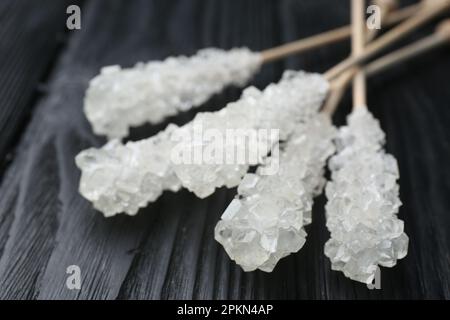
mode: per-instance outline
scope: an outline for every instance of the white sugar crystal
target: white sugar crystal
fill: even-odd
[[[95,133],[105,135],[109,138],[121,138],[128,135],[129,127],[141,125],[147,122],[157,123],[168,117],[202,104],[213,95],[219,92],[229,85],[243,86],[259,70],[262,61],[259,53],[252,52],[246,48],[238,48],[227,51],[213,48],[200,50],[196,55],[189,57],[170,57],[162,61],[154,61],[146,63],[138,63],[135,67],[123,69],[119,66],[109,66],[102,69],[99,75],[92,79],[86,94],[84,107],[85,113],[92,126]]]
[[[129,142],[125,145],[114,139],[100,149],[91,148],[80,153],[76,158],[76,163],[82,172],[79,190],[84,197],[93,203],[94,207],[103,213],[107,217],[123,212],[134,216],[140,207],[144,207],[150,202],[155,201],[161,194],[165,190],[177,191],[181,186],[171,167],[170,156],[171,147],[170,134],[176,129],[176,125],[170,125],[166,130],[151,138],[137,142]]]
[[[109,216],[122,212],[133,215],[140,208],[157,199],[164,190],[176,190],[183,186],[203,198],[213,193],[216,188],[224,186],[231,188],[238,185],[250,166],[261,163],[270,151],[267,147],[276,144],[279,138],[284,139],[294,130],[295,126],[315,115],[328,91],[328,83],[321,75],[289,71],[278,84],[271,84],[263,92],[253,87],[245,90],[241,99],[228,105],[220,111],[199,113],[194,120],[182,127],[169,126],[167,130],[154,137],[136,142],[130,142],[124,145],[115,140],[100,149],[91,149],[84,151],[77,156],[77,164],[81,171],[80,193],[87,199],[94,203],[95,208]],[[203,161],[199,163],[191,162],[173,162],[173,155],[179,153],[177,149],[188,150],[208,146],[216,152],[226,154],[248,148],[245,144],[238,143],[224,144],[220,147],[210,142],[203,140],[198,141],[194,132],[196,122],[202,122],[203,130],[212,129],[224,136],[228,129],[280,129],[280,136],[275,140],[270,136],[258,141],[256,148],[257,157],[256,163],[222,162],[217,164]]]
[[[348,118],[348,125],[340,130],[337,141],[338,152],[330,161],[330,168],[332,172],[332,181],[327,184],[326,191],[328,202],[326,206],[327,218],[327,226],[331,234],[331,238],[325,245],[325,253],[330,259],[332,263],[332,269],[342,271],[348,278],[365,283],[371,283],[379,266],[391,267],[395,265],[397,260],[406,256],[408,247],[408,238],[404,231],[404,223],[396,215],[401,204],[399,197],[399,187],[396,181],[399,176],[397,162],[393,156],[385,153],[383,149],[384,141],[384,134],[380,127],[378,122],[365,107],[356,109]]]
[[[215,229],[215,239],[223,245],[228,255],[246,271],[252,271],[256,269],[271,272],[280,259],[301,249],[307,238],[303,226],[311,222],[311,210],[314,196],[320,193],[324,184],[324,167],[327,159],[334,151],[334,146],[332,140],[335,134],[335,130],[328,117],[319,114],[308,122],[298,125],[294,132],[282,150],[279,161],[279,171],[273,175],[261,175],[263,167],[258,168],[256,174],[246,174],[238,188],[239,198],[233,200],[222,216]]]
[[[329,84],[321,75],[302,72],[286,71],[279,83],[269,85],[263,92],[253,87],[245,89],[240,100],[229,104],[219,112],[198,114],[194,121],[201,123],[204,130],[213,129],[220,132],[224,136],[227,129],[279,129],[279,137],[274,141],[268,137],[266,141],[261,141],[254,149],[259,156],[256,164],[260,163],[271,149],[266,146],[271,146],[280,139],[285,140],[299,123],[312,117],[319,110],[328,91]],[[192,164],[183,163],[175,165],[174,170],[184,186],[201,198],[209,196],[219,187],[225,186],[229,188],[237,186],[241,180],[242,176],[248,171],[249,163],[241,164],[212,164],[208,163]],[[217,153],[229,153],[231,149],[237,153],[241,152],[245,154],[248,149],[245,144],[239,143],[224,145],[215,145],[216,141],[203,142],[203,148],[213,150]],[[198,142],[194,140],[185,141],[185,148],[194,149]],[[182,136],[192,136],[192,127],[185,126],[186,131]]]

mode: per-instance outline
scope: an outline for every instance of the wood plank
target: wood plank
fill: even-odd
[[[1,40],[0,53],[0,97],[1,101],[0,116],[0,131],[2,135],[0,142],[0,175],[7,163],[13,156],[7,154],[12,151],[20,136],[21,132],[28,121],[34,102],[39,97],[38,87],[41,81],[45,79],[66,36],[65,11],[69,0],[59,1],[46,0],[40,1],[12,0],[4,0],[0,6],[0,36]],[[73,4],[80,1],[72,1]]]
[[[301,251],[282,260],[273,273],[254,272],[245,274],[213,239],[214,225],[236,191],[222,189],[202,201],[186,191],[165,194],[134,217],[122,216],[106,219],[77,193],[79,174],[72,159],[81,150],[92,145],[102,145],[103,139],[94,136],[82,113],[82,99],[89,80],[105,64],[131,65],[138,60],[160,59],[168,55],[188,54],[204,46],[228,47],[246,45],[255,50],[348,23],[348,2],[329,10],[331,0],[297,1],[292,0],[201,1],[122,1],[96,0],[87,3],[83,9],[82,30],[74,32],[48,84],[49,92],[39,103],[17,149],[17,155],[5,174],[0,192],[0,298],[73,299],[264,299],[349,299],[450,298],[449,244],[450,172],[447,162],[450,157],[449,108],[450,94],[445,70],[450,70],[444,49],[371,80],[369,86],[369,105],[387,133],[387,149],[398,158],[401,172],[401,198],[404,204],[400,212],[411,240],[409,255],[394,268],[382,270],[382,290],[369,290],[363,285],[349,280],[340,273],[331,271],[329,261],[323,254],[323,245],[329,238],[323,209],[326,199],[322,196],[317,199],[313,210],[314,220],[308,231],[307,243]],[[325,48],[265,67],[253,82],[261,87],[278,78],[284,68],[323,71],[348,53],[348,43]],[[82,276],[82,290],[72,291],[65,286],[67,265],[80,265]],[[208,101],[200,110],[216,110],[238,96],[240,90],[230,89]],[[148,136],[165,126],[144,126],[133,131],[132,139]],[[169,120],[182,124],[192,118],[195,112],[189,112]],[[349,108],[348,103],[337,112],[336,121],[342,123]]]

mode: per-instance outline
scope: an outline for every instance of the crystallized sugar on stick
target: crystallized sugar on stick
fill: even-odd
[[[196,55],[189,57],[170,57],[162,61],[153,61],[146,63],[138,63],[135,67],[123,69],[119,66],[111,66],[103,68],[100,74],[91,80],[90,85],[86,93],[84,108],[86,115],[92,126],[95,133],[105,135],[109,138],[121,138],[128,135],[129,127],[138,126],[147,122],[157,123],[168,117],[202,104],[214,94],[219,92],[229,85],[243,86],[259,69],[262,63],[261,54],[252,52],[246,48],[238,48],[227,51],[213,48],[200,50]]]
[[[137,142],[129,142],[124,145],[114,139],[100,149],[91,148],[80,153],[76,158],[76,163],[82,172],[79,190],[84,197],[93,203],[94,207],[108,217],[123,212],[134,216],[140,208],[145,206],[150,202],[155,201],[161,194],[165,190],[177,191],[181,186],[179,181],[172,171],[170,159],[170,153],[172,146],[169,136],[177,127],[171,124],[166,130],[151,138]]]
[[[328,90],[328,82],[319,75],[292,71],[286,72],[281,82],[269,86],[263,91],[253,88],[246,89],[241,99],[228,105],[220,111],[199,113],[194,120],[180,128],[172,125],[156,136],[137,142],[128,142],[125,146],[115,139],[100,149],[89,149],[80,153],[75,160],[81,170],[80,193],[87,199],[94,203],[94,207],[109,216],[122,212],[132,215],[140,208],[157,199],[164,190],[176,190],[183,186],[202,198],[212,194],[216,188],[224,186],[229,187],[237,186],[248,169],[251,162],[241,163],[237,161],[227,162],[225,158],[218,162],[209,162],[204,159],[197,163],[194,159],[186,159],[185,155],[197,150],[201,146],[201,155],[209,146],[209,153],[231,154],[240,150],[247,151],[248,145],[237,139],[218,144],[216,140],[209,140],[203,135],[199,138],[195,131],[198,123],[204,133],[210,128],[218,136],[225,137],[228,129],[280,129],[279,136],[266,135],[266,139],[258,139],[256,148],[250,148],[254,154],[245,160],[256,159],[252,165],[261,163],[270,151],[271,147],[281,139],[286,139],[298,123],[311,118],[318,110]]]
[[[332,172],[332,181],[327,184],[326,191],[328,202],[326,206],[327,218],[327,226],[332,235],[325,245],[325,255],[330,258],[333,270],[342,271],[348,278],[365,283],[371,283],[379,266],[391,267],[395,265],[397,260],[406,256],[408,248],[408,238],[404,231],[404,223],[396,215],[401,204],[399,197],[399,187],[396,181],[399,177],[397,162],[393,156],[385,153],[383,149],[385,136],[377,121],[364,106],[356,109],[348,118],[348,126],[342,128],[338,135],[337,144],[338,152],[330,161],[330,168]]]
[[[279,137],[274,141],[269,132],[267,140],[259,139],[256,148],[254,143],[250,145],[255,148],[241,149],[246,148],[245,143],[226,143],[217,145],[217,140],[208,141],[204,139],[200,142],[193,139],[186,139],[183,146],[185,150],[194,149],[201,143],[203,150],[208,149],[210,153],[221,153],[228,154],[233,151],[237,153],[241,151],[251,151],[248,158],[257,157],[258,161],[250,165],[259,164],[270,151],[272,145],[280,140],[285,140],[299,123],[310,118],[318,112],[328,92],[329,84],[321,75],[303,72],[286,71],[278,84],[271,84],[262,91],[252,87],[246,89],[238,101],[229,104],[219,112],[198,114],[193,123],[200,123],[204,131],[213,129],[224,137],[228,129],[256,129],[279,130]],[[238,185],[242,177],[247,171],[250,163],[242,164],[214,164],[202,162],[200,163],[178,163],[173,167],[183,186],[195,193],[198,197],[203,198],[212,194],[216,188],[226,186],[230,188]],[[192,136],[193,127],[185,126],[186,131],[181,135],[187,137]]]
[[[328,116],[319,114],[308,122],[298,125],[291,137],[285,144],[279,159],[271,157],[268,164],[258,168],[256,174],[246,174],[238,187],[238,197],[232,201],[222,216],[215,229],[215,239],[223,245],[228,255],[246,271],[252,271],[256,269],[271,272],[280,259],[301,249],[306,239],[306,233],[303,226],[311,223],[311,210],[314,196],[320,193],[325,183],[324,170],[327,158],[335,151],[333,141],[335,130]],[[279,161],[279,169],[275,174],[269,175],[262,174],[268,166],[274,166],[270,162]]]

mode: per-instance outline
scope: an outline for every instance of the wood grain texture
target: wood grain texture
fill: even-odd
[[[2,136],[0,140],[0,175],[2,171],[2,167],[14,156],[9,153],[14,151],[14,147],[27,122],[34,103],[41,91],[45,90],[45,85],[41,82],[46,76],[55,58],[62,47],[66,38],[65,29],[65,12],[68,0],[55,2],[51,0],[33,1],[19,0],[17,1],[1,1],[0,6],[0,37],[1,41],[0,50],[0,95],[1,99],[0,118],[0,131]],[[72,3],[79,3],[78,0]]]
[[[404,203],[400,213],[411,241],[409,254],[394,269],[382,268],[382,290],[371,290],[330,270],[330,263],[323,253],[323,246],[329,237],[323,210],[326,199],[322,196],[315,202],[313,224],[309,226],[307,243],[301,251],[282,260],[272,273],[255,272],[245,273],[228,258],[223,249],[213,238],[214,226],[236,191],[222,189],[203,201],[186,191],[165,194],[134,217],[120,216],[106,219],[78,194],[79,172],[74,163],[75,154],[90,146],[100,146],[105,140],[94,136],[82,113],[82,101],[88,82],[103,65],[118,64],[129,66],[136,62],[163,58],[169,55],[190,54],[203,47],[214,46],[225,48],[244,45],[258,50],[343,25],[349,21],[348,1],[322,0],[182,0],[124,1],[96,0],[85,1],[82,12],[82,30],[70,32],[67,44],[54,62],[51,76],[45,84],[47,91],[37,103],[24,99],[23,110],[33,110],[31,121],[21,132],[22,139],[15,141],[16,152],[2,179],[0,189],[0,299],[414,299],[450,299],[450,167],[450,94],[447,77],[450,67],[447,49],[439,50],[369,81],[369,107],[380,120],[387,135],[387,150],[398,158],[401,174],[401,198]],[[284,68],[324,71],[349,53],[348,42],[324,48],[266,66],[251,84],[261,87],[278,80]],[[0,68],[10,68],[9,73],[0,73],[0,82],[10,83],[10,89],[0,88],[1,101],[25,87],[34,90],[41,76],[14,78],[14,67],[0,60]],[[193,118],[195,110],[172,118],[159,126],[143,126],[134,130],[130,138],[135,140],[153,135],[169,122],[184,123]],[[229,88],[196,110],[216,110],[239,97],[240,89]],[[82,273],[82,290],[70,290],[65,286],[67,265],[79,265]],[[20,15],[11,0],[0,4],[0,21],[19,24],[18,19],[8,20],[7,16]],[[342,124],[350,104],[347,96],[336,116],[336,123]],[[31,6],[25,11],[34,17],[47,17],[46,13]],[[28,54],[38,54],[39,50],[29,40]],[[1,135],[0,143],[8,143],[9,138]],[[53,49],[58,39],[49,36]],[[413,39],[426,33],[422,31],[409,38]]]

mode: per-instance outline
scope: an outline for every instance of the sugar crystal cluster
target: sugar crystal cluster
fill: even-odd
[[[283,147],[279,159],[272,157],[268,158],[268,163],[258,168],[255,174],[249,173],[245,175],[238,188],[238,198],[234,199],[223,214],[215,229],[215,238],[225,249],[228,255],[247,272],[257,269],[268,272],[272,271],[280,259],[301,249],[306,239],[306,233],[303,226],[311,223],[311,212],[314,196],[320,194],[325,183],[324,170],[327,158],[335,151],[333,141],[335,130],[327,116],[321,114],[304,123],[299,124],[292,135]],[[272,161],[279,161],[279,168],[277,172],[269,175],[263,174],[264,170],[273,165]]]
[[[226,131],[230,129],[280,129],[280,133],[275,142],[270,135],[266,140],[258,140],[258,145],[250,150],[256,150],[257,164],[261,163],[274,144],[280,139],[286,139],[300,122],[310,118],[316,113],[328,91],[329,84],[321,75],[302,72],[287,71],[279,83],[269,85],[265,90],[261,91],[253,87],[246,89],[241,99],[231,103],[219,111],[199,113],[194,120],[181,127],[170,125],[167,129],[156,136],[136,142],[129,142],[125,145],[116,140],[99,149],[92,148],[82,152],[76,157],[76,163],[81,170],[80,193],[107,217],[122,212],[132,215],[140,208],[157,199],[164,190],[176,190],[183,186],[202,198],[212,194],[216,188],[224,186],[229,187],[237,186],[251,163],[225,162],[218,163],[185,161],[174,161],[174,156],[185,151],[197,150],[199,145],[203,151],[209,146],[209,152],[226,154],[232,151],[236,152],[249,146],[237,140],[216,145],[217,140],[209,140],[202,136],[198,138],[194,131],[196,123],[201,122],[203,131],[213,129],[222,136],[226,136]]]
[[[401,203],[399,199],[399,187],[396,181],[400,177],[396,160],[392,155],[386,154],[383,148],[385,136],[377,121],[365,107],[359,107],[348,118],[348,126],[341,128],[336,141],[338,152],[330,161],[330,169],[332,173],[332,181],[327,184],[326,191],[328,202],[326,206],[327,224],[331,237],[325,245],[325,255],[330,258],[333,270],[342,271],[348,278],[365,283],[372,283],[379,266],[391,267],[395,265],[398,260],[406,256],[408,248],[408,238],[404,231],[404,222],[396,217]]]
[[[100,74],[91,80],[90,84],[85,96],[84,111],[96,134],[105,135],[109,138],[121,138],[128,135],[129,127],[138,126],[147,122],[157,123],[168,117],[202,104],[214,94],[219,92],[229,85],[243,86],[259,69],[262,61],[259,53],[252,52],[246,48],[236,48],[228,51],[212,48],[207,48],[199,51],[196,55],[189,57],[181,56],[168,58],[163,61],[153,61],[146,63],[139,63],[132,68],[122,68],[116,65],[102,68]]]
[[[155,201],[161,194],[165,190],[177,191],[181,186],[171,167],[170,156],[172,145],[169,137],[172,132],[178,128],[174,125],[169,125],[166,130],[148,139],[135,142],[129,142],[125,145],[117,140],[112,140],[100,149],[92,148],[82,151],[76,158],[76,164],[82,171],[79,189],[80,193],[87,199],[92,202],[95,208],[100,211],[107,217],[123,212],[134,216],[140,208],[145,206],[150,202]]]
[[[274,140],[270,133],[268,133],[266,139],[258,139],[257,143],[248,145],[237,140],[218,144],[216,139],[198,141],[194,139],[184,141],[184,146],[187,150],[195,149],[200,143],[204,151],[208,149],[210,153],[220,153],[224,154],[246,152],[248,159],[258,159],[255,163],[240,164],[235,162],[230,164],[192,163],[181,163],[174,166],[174,170],[184,186],[201,198],[208,196],[214,192],[216,188],[224,186],[231,187],[237,186],[250,165],[255,165],[260,163],[270,151],[272,146],[280,140],[285,140],[299,123],[312,117],[320,108],[329,88],[328,82],[320,74],[292,71],[286,71],[278,83],[269,85],[262,92],[254,87],[247,88],[239,100],[229,104],[222,110],[212,113],[201,113],[193,120],[202,124],[203,130],[212,129],[224,136],[229,129],[265,130],[269,132],[273,129],[279,130],[279,136]],[[188,131],[182,135],[188,137],[194,135]]]

